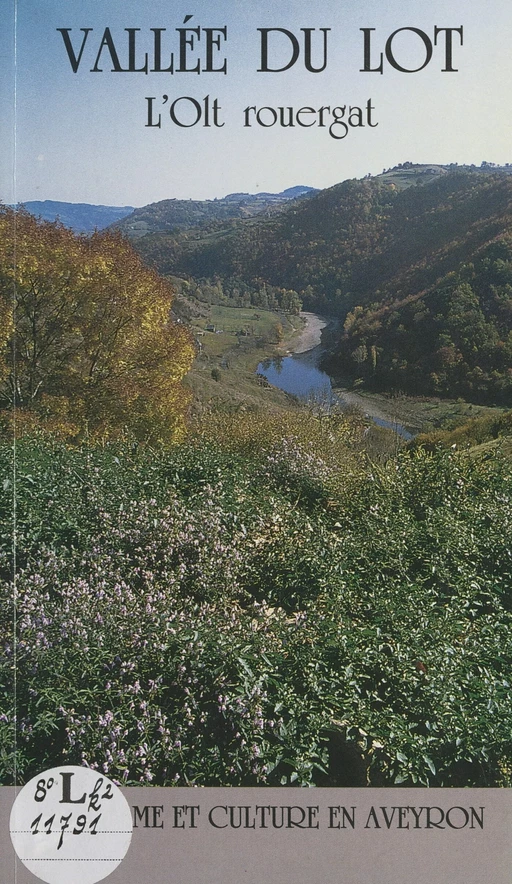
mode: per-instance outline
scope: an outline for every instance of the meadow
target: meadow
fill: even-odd
[[[39,433],[17,441],[15,510],[13,504],[12,444],[1,444],[3,494],[0,545],[5,599],[2,628],[8,638],[2,660],[1,783],[24,782],[41,769],[63,762],[88,765],[125,784],[184,785],[511,785],[511,561],[512,477],[510,464],[498,454],[476,458],[455,450],[403,451],[378,466],[366,456],[364,428],[355,420],[338,415],[320,419],[304,413],[213,418],[180,444],[150,447],[130,440],[70,446]],[[13,586],[13,532],[16,539],[16,579]]]

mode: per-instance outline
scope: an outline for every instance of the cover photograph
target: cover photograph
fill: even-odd
[[[0,46],[0,564],[2,577],[0,715],[0,883],[121,884],[370,884],[510,882],[512,871],[512,172],[510,108],[512,13],[505,2],[343,0],[169,3],[158,0],[3,0]]]

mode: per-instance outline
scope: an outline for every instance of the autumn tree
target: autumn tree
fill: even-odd
[[[181,383],[194,357],[193,343],[185,327],[170,321],[172,290],[155,272],[148,269],[120,235],[106,232],[95,233],[91,237],[77,236],[60,224],[39,221],[25,212],[3,208],[0,215],[0,324],[2,303],[12,310],[3,323],[9,330],[0,341],[5,346],[0,404],[7,413],[16,404],[19,416],[29,415],[52,426],[58,425],[68,435],[79,435],[87,429],[93,436],[110,436],[128,429],[140,439],[173,439],[182,432],[188,396]]]

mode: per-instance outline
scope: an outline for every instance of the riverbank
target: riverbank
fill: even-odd
[[[348,392],[334,389],[331,377],[320,368],[321,359],[325,351],[322,345],[322,332],[327,328],[331,333],[338,321],[324,317],[314,313],[302,312],[301,318],[305,324],[303,330],[288,342],[288,348],[281,347],[278,359],[268,358],[260,362],[257,368],[258,374],[264,377],[273,389],[280,389],[304,402],[309,401],[323,404],[328,407],[357,405],[370,420],[395,432],[404,439],[410,439],[412,434],[385,409],[375,407],[371,402],[364,403]]]
[[[401,394],[386,394],[355,390],[349,385],[345,386],[342,382],[333,380],[333,391],[351,405],[360,409],[369,416],[377,420],[385,420],[392,423],[398,423],[405,427],[414,435],[442,428],[450,428],[463,423],[472,418],[501,413],[507,409],[472,404],[461,399],[457,400],[442,399],[434,397],[414,397]]]
[[[332,393],[348,406],[357,408],[365,415],[377,423],[392,428],[398,428],[401,435],[407,438],[411,435],[465,422],[471,418],[499,412],[504,409],[476,405],[460,400],[450,400],[433,397],[414,397],[401,394],[388,394],[365,391],[348,380],[337,378],[331,378]],[[288,344],[287,355],[301,356],[301,360],[319,369],[323,353],[322,346],[322,332],[330,333],[339,320],[304,311],[301,315],[305,323],[304,329]]]
[[[279,411],[297,408],[297,403],[280,389],[263,384],[256,374],[256,368],[262,357],[271,354],[283,355],[300,344],[303,334],[311,334],[312,328],[307,318],[280,312],[251,307],[238,308],[211,304],[201,317],[196,317],[191,327],[197,343],[197,356],[184,382],[192,394],[190,413],[192,418],[199,418],[205,413],[247,411]]]
[[[299,315],[304,321],[304,327],[297,337],[291,340],[288,344],[286,355],[305,353],[315,348],[321,344],[321,340],[322,330],[328,326],[331,321],[314,313],[303,311]]]

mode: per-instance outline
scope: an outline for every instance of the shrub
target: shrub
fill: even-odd
[[[89,764],[121,782],[167,785],[308,784],[511,785],[511,759],[512,557],[508,540],[512,515],[512,478],[509,466],[497,460],[477,462],[451,452],[403,454],[383,467],[358,465],[358,475],[287,435],[256,450],[248,429],[226,447],[205,435],[169,450],[113,445],[70,449],[60,444],[25,439],[18,444],[16,617],[17,765],[20,783],[45,766],[64,762]],[[1,512],[0,552],[5,592],[2,620],[4,643],[0,757],[2,782],[12,783],[14,762],[13,663],[12,508],[6,493]],[[7,492],[12,479],[12,449],[3,447],[1,480]]]

